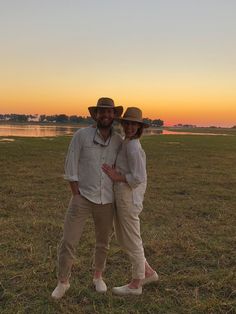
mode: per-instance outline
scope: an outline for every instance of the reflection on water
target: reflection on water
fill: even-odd
[[[69,126],[47,125],[26,125],[28,124],[17,125],[5,124],[1,125],[0,123],[0,136],[9,136],[32,137],[51,137],[68,135],[72,135],[75,131],[79,129],[79,126]],[[144,134],[149,135],[174,135],[172,134],[181,135],[228,135],[226,134],[204,133],[181,132],[178,132],[153,128],[149,128],[144,130]]]
[[[150,135],[155,135],[159,134],[164,135],[202,135],[217,136],[221,135],[226,136],[231,136],[231,134],[216,133],[212,133],[202,132],[203,133],[197,132],[193,132],[175,131],[164,130],[151,128],[149,129],[145,129],[144,132],[145,134]]]
[[[12,125],[8,124],[10,125],[0,125],[0,136],[12,136],[33,137],[51,137],[74,134],[73,133],[78,129],[78,127],[68,126],[58,126],[52,125],[54,126],[38,125]]]
[[[0,142],[13,142],[16,140],[14,139],[6,138],[2,138],[1,137]]]

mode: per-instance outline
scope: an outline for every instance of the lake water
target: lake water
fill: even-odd
[[[46,125],[12,125],[8,124],[10,125],[0,125],[0,136],[9,136],[30,137],[52,137],[66,135],[70,135],[74,133],[78,128],[79,127],[63,126],[58,126],[54,125],[50,126]]]
[[[72,126],[44,125],[22,124],[15,125],[7,124],[0,124],[0,136],[3,137],[13,136],[26,137],[52,137],[59,136],[72,135],[79,128]],[[220,134],[208,133],[201,133],[181,132],[177,132],[152,128],[145,130],[145,134],[152,135],[156,135],[161,134],[159,135],[177,134],[181,135],[185,134],[200,135],[218,135]],[[225,133],[221,135],[226,135]]]

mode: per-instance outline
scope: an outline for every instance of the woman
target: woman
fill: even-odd
[[[146,172],[146,156],[141,146],[139,139],[141,136],[144,128],[149,126],[142,120],[142,112],[139,108],[133,107],[128,107],[122,118],[118,119],[121,123],[125,134],[125,139],[122,144],[122,148],[118,154],[116,162],[116,169],[106,164],[103,165],[103,171],[115,182],[114,187],[116,206],[116,212],[114,225],[117,239],[122,248],[126,251],[130,259],[132,266],[132,279],[129,284],[119,287],[113,287],[113,293],[120,295],[124,295],[129,294],[138,295],[142,293],[142,285],[158,280],[158,275],[149,265],[145,259],[143,246],[140,231],[140,224],[139,215],[143,207],[143,199],[146,188],[147,177]]]

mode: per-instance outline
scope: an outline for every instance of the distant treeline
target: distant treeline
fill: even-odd
[[[0,114],[0,121],[13,122],[18,122],[25,123],[29,122],[50,123],[67,123],[88,124],[93,124],[94,120],[89,116],[86,117],[80,116],[75,115],[69,116],[65,114],[51,115],[36,115],[14,114]],[[145,118],[144,121],[155,127],[161,127],[164,125],[164,121],[160,119],[156,119],[152,120],[148,118]]]

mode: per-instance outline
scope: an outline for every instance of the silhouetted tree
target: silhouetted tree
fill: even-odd
[[[44,122],[42,121],[46,120],[46,115],[40,115],[39,120],[39,122]]]
[[[56,122],[63,123],[69,122],[68,121],[68,116],[64,114],[59,114],[61,115],[56,116]]]
[[[158,127],[162,127],[164,125],[164,121],[160,119],[154,119],[156,120],[152,120],[152,124]]]
[[[79,117],[75,115],[73,115],[69,117],[69,122],[74,123],[79,123]]]

